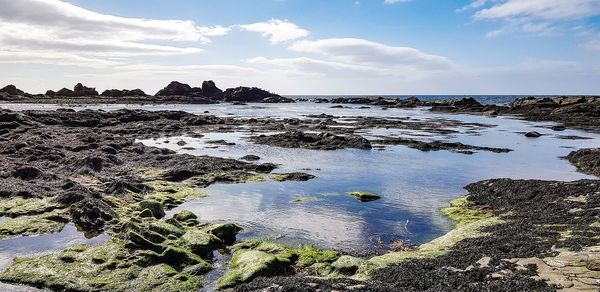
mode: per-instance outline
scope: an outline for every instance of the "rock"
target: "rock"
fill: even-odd
[[[223,95],[223,91],[217,87],[215,83],[211,80],[207,80],[209,81],[204,81],[202,84],[202,93],[207,97],[214,99],[221,99]]]
[[[73,96],[77,97],[90,96],[97,96],[99,95],[95,88],[92,88],[84,86],[80,83],[76,84],[73,91]]]
[[[107,97],[116,97],[114,98],[121,97],[144,97],[148,95],[145,92],[140,89],[127,90],[127,89],[120,90],[116,89],[109,89],[111,90],[106,90],[100,95]]]
[[[204,231],[215,236],[220,239],[226,244],[231,244],[235,242],[238,232],[242,230],[240,226],[230,223],[224,224],[217,224],[211,225],[205,228],[204,227]]]
[[[538,132],[535,131],[524,133],[525,137],[532,138],[537,138],[542,136],[543,135]]]
[[[150,210],[155,218],[159,218],[159,219],[165,216],[165,211],[164,213],[163,205],[159,202],[155,200],[145,200],[140,202],[139,203],[139,208],[142,210],[146,209]]]
[[[215,236],[201,231],[195,230],[190,230],[183,235],[179,240],[181,245],[195,254],[205,259],[212,257],[212,253],[215,248],[223,244],[221,240]]]
[[[66,88],[64,88],[56,92],[55,96],[68,97],[72,97],[76,94],[73,93],[75,92],[71,90]]]
[[[265,99],[270,98],[269,101],[272,102],[281,101],[286,99],[280,96],[261,89],[254,87],[251,88],[247,87],[238,87],[236,88],[229,88],[223,92],[223,100],[227,102],[264,102]]]
[[[370,192],[349,192],[348,194],[353,197],[362,202],[366,202],[378,200],[382,197],[378,195]]]
[[[260,160],[260,157],[255,155],[247,155],[245,156],[244,156],[240,158],[241,160],[252,161],[256,161]]]
[[[478,107],[482,106],[477,100],[471,97],[466,97],[468,98],[463,98],[459,100],[455,100],[450,102],[450,105],[456,107],[462,108],[469,107]]]
[[[54,91],[52,90],[47,90],[45,94],[47,96],[54,96],[58,94]]]
[[[332,267],[338,272],[343,275],[354,275],[362,265],[366,265],[367,261],[362,259],[346,255],[344,255],[332,263]]]
[[[12,85],[8,85],[0,89],[0,93],[6,93],[10,95],[21,96],[25,95],[25,92],[17,88],[16,86]]]
[[[197,219],[198,217],[192,212],[188,210],[182,210],[174,215],[173,218],[178,221],[183,222],[184,222],[190,219]]]
[[[235,286],[241,283],[247,282],[259,276],[273,276],[282,274],[287,270],[291,263],[290,259],[291,255],[287,254],[268,253],[268,252],[256,250],[241,250],[236,252],[235,251],[229,266],[229,270],[218,282],[219,288],[226,288]]]
[[[147,209],[144,209],[141,213],[140,211],[139,217],[143,218],[147,218],[154,217],[154,216],[151,210]]]
[[[571,152],[565,159],[569,160],[578,170],[591,175],[600,176],[600,148],[593,148],[591,149],[582,149],[575,151]]]
[[[35,167],[27,166],[16,169],[13,173],[13,177],[19,178],[23,180],[32,180],[38,178],[41,174],[41,170]]]
[[[316,176],[305,173],[297,172],[292,173],[274,174],[273,175],[273,179],[277,181],[283,182],[284,181],[307,181],[314,178]]]
[[[198,97],[202,97],[203,93],[201,88],[192,88],[190,85],[181,83],[176,81],[172,81],[168,86],[156,93],[156,96],[177,96]]]
[[[250,140],[255,143],[281,147],[292,148],[318,149],[321,150],[332,150],[348,148],[367,149],[371,149],[371,143],[366,139],[360,136],[352,135],[339,136],[329,133],[321,133],[317,134],[311,133],[305,133],[297,131],[290,131],[285,133],[266,136],[268,135],[263,135],[251,137]]]

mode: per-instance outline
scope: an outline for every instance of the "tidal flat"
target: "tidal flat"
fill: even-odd
[[[342,108],[326,103],[305,102],[268,104],[78,105],[4,103],[0,105],[0,185],[0,280],[7,289],[39,289],[79,291],[192,291],[217,289],[243,291],[319,291],[524,290],[597,289],[600,284],[600,184],[598,180],[600,136],[588,118],[579,128],[574,120],[542,118],[540,109],[533,118],[502,108],[494,116],[471,104],[407,107],[337,101]],[[529,132],[541,133],[531,138]]]

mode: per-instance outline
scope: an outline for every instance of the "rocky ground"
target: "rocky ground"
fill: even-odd
[[[0,276],[0,280],[59,290],[197,290],[202,284],[197,278],[213,269],[211,262],[214,251],[230,250],[233,255],[229,271],[218,283],[219,287],[243,291],[441,291],[552,290],[563,288],[598,290],[600,275],[600,182],[593,180],[565,182],[497,179],[467,185],[468,195],[443,211],[457,221],[456,230],[420,247],[400,246],[397,251],[378,256],[361,258],[311,247],[293,248],[270,242],[251,241],[235,244],[235,235],[241,230],[235,223],[221,224],[201,221],[191,212],[183,211],[168,219],[164,218],[165,211],[179,205],[189,196],[204,196],[196,189],[215,183],[240,183],[259,180],[307,180],[315,177],[304,173],[273,173],[276,165],[256,162],[258,157],[244,157],[245,161],[181,154],[136,143],[136,139],[183,135],[198,136],[205,132],[255,131],[252,142],[281,147],[317,149],[371,148],[373,143],[406,145],[423,151],[446,150],[463,152],[482,151],[506,152],[511,150],[453,143],[384,137],[368,140],[361,136],[368,128],[408,129],[437,134],[457,133],[456,126],[476,131],[490,125],[464,123],[452,120],[423,120],[315,115],[305,119],[225,118],[174,111],[121,110],[112,112],[86,110],[78,112],[64,109],[55,111],[0,111],[0,216],[12,218],[0,222],[0,239],[60,231],[68,222],[73,222],[90,237],[105,231],[112,239],[100,246],[77,245],[58,253],[19,258]],[[567,158],[582,171],[598,175],[600,157],[597,149],[573,152]]]

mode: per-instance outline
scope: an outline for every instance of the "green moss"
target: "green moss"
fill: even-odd
[[[299,248],[289,250],[293,254],[297,256],[297,264],[301,267],[308,267],[317,263],[331,263],[337,260],[340,256],[338,252],[334,251],[324,251],[317,248],[313,246],[307,246]]]
[[[184,222],[191,219],[197,219],[198,217],[192,212],[188,210],[182,210],[174,215],[173,218],[178,221],[183,222]]]
[[[0,216],[16,217],[26,215],[40,214],[41,213],[49,212],[59,207],[58,203],[55,200],[55,198],[30,198],[12,197],[14,198],[0,199]]]
[[[442,213],[457,223],[457,225],[466,224],[475,221],[488,218],[492,216],[491,213],[480,210],[481,209],[474,208],[474,204],[470,201],[469,201],[467,195],[458,199],[452,201],[450,207],[442,208]]]
[[[259,276],[271,276],[281,274],[290,266],[292,254],[286,253],[270,253],[259,250],[240,250],[235,252],[230,263],[229,270],[223,277],[219,279],[217,284],[219,288],[223,288],[232,287],[240,283],[247,282]]]
[[[367,202],[377,200],[381,198],[382,197],[378,195],[370,192],[349,192],[348,194],[351,196],[355,197],[358,200],[362,202]]]
[[[316,197],[298,197],[300,198],[296,198],[291,201],[293,203],[306,203],[313,202],[321,200],[320,199]]]
[[[146,199],[152,199],[160,202],[164,205],[170,205],[173,207],[182,203],[186,199],[191,197],[194,198],[199,198],[204,197],[207,195],[200,191],[195,187],[185,183],[186,182],[177,183],[169,182],[162,180],[155,180],[144,183],[154,189],[154,191],[144,197]]]
[[[208,258],[212,255],[212,251],[217,247],[223,245],[223,242],[217,237],[211,234],[197,230],[190,230],[183,235],[179,240],[179,245],[184,247],[189,250],[195,254],[200,256],[204,258]]]
[[[17,236],[25,236],[49,233],[60,232],[64,227],[68,221],[68,217],[64,211],[53,211],[47,213],[29,216],[23,216],[2,221],[0,221],[0,240]]]
[[[162,203],[158,201],[151,199],[147,199],[138,203],[138,210],[142,211],[144,210],[148,210],[151,212],[152,216],[147,216],[145,217],[150,217],[161,218],[165,216],[165,214]]]

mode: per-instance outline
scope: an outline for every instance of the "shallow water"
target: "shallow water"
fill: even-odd
[[[389,129],[368,129],[360,133],[369,139],[382,135],[454,141],[481,146],[512,148],[513,152],[500,154],[483,152],[467,155],[447,151],[425,152],[401,146],[387,146],[383,149],[365,150],[352,149],[328,151],[280,148],[250,143],[245,139],[251,134],[247,132],[223,133],[205,133],[203,138],[169,137],[141,141],[148,145],[173,149],[180,153],[236,158],[251,154],[261,156],[260,162],[273,162],[281,165],[275,172],[301,171],[316,175],[316,179],[305,182],[281,182],[270,181],[231,185],[213,185],[205,189],[209,197],[186,202],[170,213],[183,209],[193,210],[202,220],[237,222],[245,227],[240,240],[259,237],[294,243],[312,243],[322,247],[346,250],[386,250],[392,240],[404,239],[419,244],[441,235],[452,229],[452,222],[441,215],[439,209],[465,193],[463,186],[479,180],[502,177],[532,179],[573,180],[591,177],[577,172],[573,166],[561,158],[574,149],[599,146],[600,135],[571,130],[556,132],[546,128],[553,123],[537,123],[508,118],[493,118],[469,115],[433,114],[424,109],[395,109],[383,110],[377,106],[362,110],[357,106],[333,110],[329,104],[297,103],[292,104],[230,105],[104,105],[78,106],[73,108],[114,110],[122,108],[156,110],[182,110],[198,114],[208,111],[212,115],[243,117],[304,117],[310,114],[328,114],[339,116],[409,117],[413,120],[451,119],[465,122],[487,124],[492,127],[469,126],[454,128],[458,133],[450,135],[434,135],[420,131]],[[352,191],[369,191],[382,195],[382,200],[362,203],[346,194]],[[0,107],[14,109],[54,109],[64,107],[59,105],[3,104]],[[559,140],[556,135],[575,135],[593,138],[586,140]],[[521,133],[534,130],[546,135],[536,139],[526,138]],[[236,143],[231,146],[207,144],[208,140],[221,140]],[[307,203],[293,203],[293,199],[311,197]],[[185,147],[175,144],[180,140],[186,141]],[[181,149],[194,146],[194,150]]]
[[[191,209],[204,220],[237,222],[246,227],[246,231],[240,235],[241,239],[260,237],[295,243],[312,243],[323,247],[347,250],[386,250],[392,240],[409,240],[416,244],[425,242],[445,233],[452,228],[452,223],[441,215],[439,209],[448,205],[449,201],[465,194],[463,187],[470,183],[485,179],[506,177],[511,178],[560,180],[573,180],[591,177],[577,172],[569,162],[560,158],[575,149],[596,146],[600,141],[600,136],[575,130],[556,132],[546,128],[553,123],[537,123],[508,118],[490,118],[481,116],[433,114],[421,109],[402,110],[392,109],[385,111],[375,107],[370,109],[331,109],[327,106],[310,104],[285,105],[277,111],[245,108],[226,108],[237,116],[280,116],[285,117],[324,113],[340,116],[368,116],[409,117],[422,120],[435,119],[453,119],[471,123],[491,124],[489,128],[458,127],[459,133],[450,135],[428,135],[424,137],[422,132],[392,129],[370,129],[360,133],[369,138],[379,135],[409,136],[413,138],[455,141],[481,146],[512,148],[513,152],[500,154],[485,152],[467,155],[446,151],[424,152],[402,146],[387,146],[382,150],[348,150],[326,151],[282,148],[253,144],[244,139],[253,134],[247,132],[225,133],[204,133],[204,138],[172,137],[141,141],[147,145],[168,148],[182,153],[237,158],[250,154],[261,156],[260,162],[273,162],[282,166],[274,172],[301,171],[316,175],[316,179],[305,182],[280,182],[270,181],[233,185],[214,185],[205,189],[209,197],[187,202],[174,210]],[[382,195],[382,199],[374,202],[362,203],[347,195],[350,191],[369,191]],[[556,135],[575,135],[593,138],[586,140],[559,140]],[[237,144],[232,146],[216,146],[205,142],[220,139]],[[537,139],[525,138],[522,133],[535,130],[545,135]],[[311,197],[308,203],[293,203],[293,199]],[[175,145],[180,140],[187,142],[185,146]],[[196,150],[183,150],[191,146]]]

